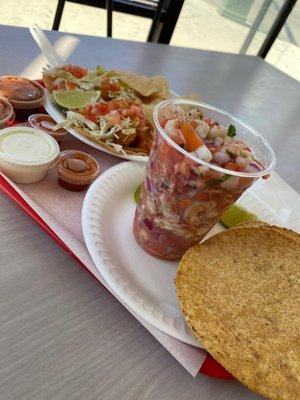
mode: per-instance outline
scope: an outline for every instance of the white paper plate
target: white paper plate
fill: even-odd
[[[178,262],[163,261],[150,256],[139,247],[134,238],[132,231],[132,225],[136,205],[133,196],[135,189],[143,181],[145,166],[141,164],[130,162],[123,162],[111,168],[102,174],[92,185],[86,195],[83,206],[82,219],[83,232],[87,247],[96,266],[103,277],[112,288],[128,306],[146,321],[164,332],[186,343],[201,347],[189,330],[179,309],[175,293],[175,288],[173,282]],[[246,192],[238,202],[261,219],[272,224],[280,225],[280,222],[270,208],[249,192]],[[223,229],[220,225],[216,225],[208,236]]]
[[[118,154],[103,147],[94,141],[82,135],[73,128],[68,127],[65,128],[68,132],[79,140],[90,146],[99,150],[117,157],[133,161],[147,162],[149,157],[145,156],[134,155]],[[66,118],[62,111],[60,107],[52,101],[50,93],[45,89],[45,102],[44,107],[48,114],[58,123],[65,122]]]

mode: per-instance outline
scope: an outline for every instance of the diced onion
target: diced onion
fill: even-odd
[[[201,145],[195,152],[196,156],[204,161],[209,162],[212,160],[212,155],[209,149],[204,145]]]
[[[229,154],[224,151],[217,151],[213,156],[213,161],[214,161],[220,165],[223,165],[228,162],[231,161],[231,158]]]

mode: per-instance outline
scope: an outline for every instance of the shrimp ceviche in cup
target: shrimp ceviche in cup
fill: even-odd
[[[140,200],[136,209],[133,228],[135,239],[146,252],[156,257],[168,260],[180,258],[188,248],[200,242],[212,227],[216,224],[223,214],[241,195],[249,187],[260,177],[266,178],[275,165],[275,156],[269,144],[253,129],[238,119],[223,111],[203,103],[180,99],[160,102],[154,109],[154,121],[156,133],[146,170],[146,174],[142,187]]]

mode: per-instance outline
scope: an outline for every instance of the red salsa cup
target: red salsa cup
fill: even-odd
[[[44,88],[40,84],[36,82],[23,77],[17,76],[0,76],[0,95],[6,98],[11,104],[16,114],[17,118],[21,119],[25,119],[31,114],[37,113],[44,102],[45,95],[44,94]]]
[[[15,118],[15,114],[12,106],[9,102],[9,101],[2,97],[0,97],[0,129],[8,127],[14,122]]]
[[[188,100],[174,99],[157,104],[153,114],[156,134],[146,169],[146,175],[142,186],[141,197],[136,209],[133,227],[134,236],[139,245],[147,252],[155,257],[167,260],[180,259],[188,248],[200,242],[208,232],[219,220],[224,212],[260,177],[265,176],[274,168],[276,160],[273,150],[260,134],[239,119],[226,112],[206,104]],[[198,111],[205,115],[204,119],[209,124],[213,121],[218,121],[215,126],[219,129],[233,126],[237,133],[236,143],[246,143],[249,153],[256,161],[242,168],[235,167],[236,158],[230,156],[233,161],[229,162],[225,159],[219,164],[215,161],[226,156],[225,151],[217,154],[215,140],[205,139],[206,147],[210,149],[213,155],[212,162],[203,161],[193,153],[187,151],[172,140],[163,127],[170,116],[170,109],[174,115],[177,107]],[[235,138],[230,142],[235,144]],[[224,160],[226,167],[222,164]]]
[[[61,128],[56,130],[53,128],[58,124],[47,114],[33,114],[29,116],[27,123],[30,127],[37,128],[43,131],[51,136],[59,143],[68,135],[68,133],[65,129]]]
[[[99,165],[96,159],[84,152],[75,150],[67,150],[60,153],[57,164],[58,183],[66,189],[72,191],[82,191],[86,189],[90,184],[98,175],[100,170]]]

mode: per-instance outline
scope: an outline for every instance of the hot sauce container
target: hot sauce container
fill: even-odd
[[[96,159],[84,152],[75,150],[66,150],[61,153],[58,159],[57,168],[58,180],[61,186],[68,190],[73,191],[82,191],[86,189],[99,173],[99,165]]]
[[[45,96],[44,92],[44,88],[38,83],[29,79],[23,77],[15,76],[0,76],[0,95],[8,100],[11,103],[18,119],[25,119],[31,114],[37,113],[44,102]]]
[[[27,121],[28,126],[29,126],[40,129],[41,130],[53,137],[59,144],[68,134],[68,132],[64,129],[63,128],[55,130],[54,127],[58,124],[47,114],[32,114],[34,115],[30,115]]]

